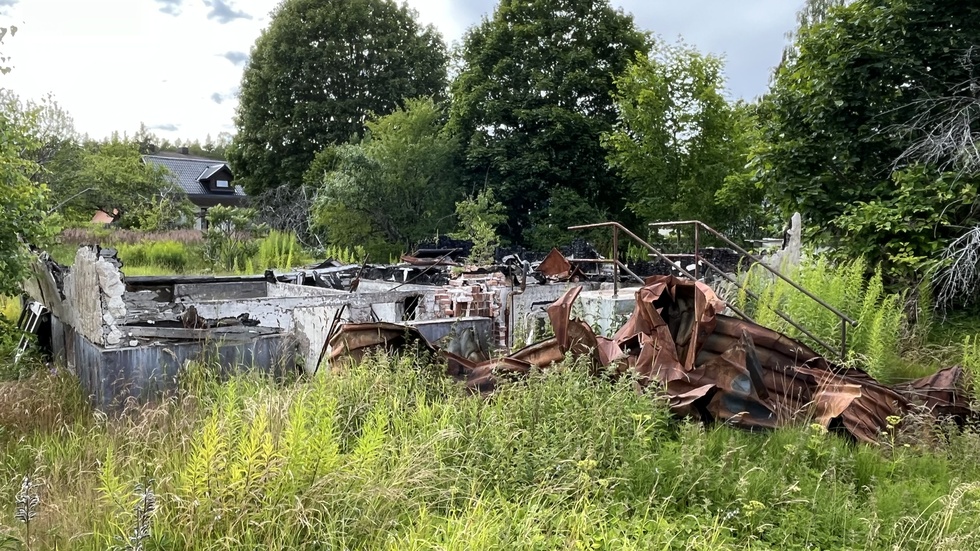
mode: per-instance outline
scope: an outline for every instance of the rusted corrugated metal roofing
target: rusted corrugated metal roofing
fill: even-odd
[[[399,349],[414,341],[441,354],[447,360],[448,372],[475,392],[491,392],[501,376],[526,374],[533,366],[544,369],[562,360],[567,353],[588,359],[596,372],[635,373],[641,386],[656,386],[666,393],[673,413],[707,422],[720,421],[744,428],[771,428],[809,423],[841,429],[860,441],[873,442],[889,426],[889,417],[902,415],[920,405],[937,415],[976,417],[962,388],[963,372],[955,367],[904,385],[885,386],[861,370],[833,365],[803,344],[757,324],[719,314],[726,305],[703,283],[656,275],[637,291],[635,312],[612,338],[598,337],[586,323],[571,319],[571,307],[582,288],[574,287],[547,309],[556,336],[525,348],[503,358],[476,363],[432,347],[413,329],[393,324],[362,324],[341,326],[330,338],[330,360],[335,364],[345,358],[359,360],[367,350],[379,347]]]

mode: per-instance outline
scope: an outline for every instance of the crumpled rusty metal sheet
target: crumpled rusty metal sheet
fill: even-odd
[[[572,265],[557,248],[553,248],[541,263],[538,266],[536,270],[545,276],[556,279],[568,279],[572,270]]]
[[[959,368],[945,369],[932,376],[901,385],[885,386],[861,370],[833,365],[804,344],[756,324],[719,314],[725,305],[707,285],[669,276],[655,276],[637,291],[634,313],[612,338],[597,337],[587,323],[571,319],[571,308],[582,288],[574,287],[547,309],[556,336],[501,358],[476,363],[430,346],[414,329],[394,324],[358,324],[342,326],[330,339],[330,359],[334,362],[347,358],[358,360],[370,348],[398,349],[416,340],[447,359],[447,372],[475,392],[492,392],[501,377],[526,375],[534,366],[543,370],[562,360],[567,354],[586,359],[597,373],[635,373],[639,386],[662,389],[674,414],[710,422],[722,422],[747,429],[772,428],[809,423],[842,430],[861,441],[873,442],[890,426],[890,416],[901,416],[920,405],[935,414],[963,419],[976,416],[963,389],[963,371]]]

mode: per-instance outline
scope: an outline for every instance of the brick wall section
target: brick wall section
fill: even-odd
[[[491,274],[464,274],[457,278],[450,280],[449,284],[439,289],[435,294],[435,301],[438,317],[443,318],[468,317],[488,317],[494,320],[493,344],[497,347],[507,347],[507,322],[505,308],[505,297],[510,291],[510,286],[505,275],[501,273]]]

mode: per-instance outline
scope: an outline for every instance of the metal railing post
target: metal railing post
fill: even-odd
[[[614,258],[613,267],[613,296],[614,298],[618,297],[619,281],[619,271],[618,240],[618,227],[613,225],[613,260]]]
[[[700,250],[699,245],[700,245],[699,234],[699,226],[696,222],[694,225],[694,258],[695,262],[694,267],[694,273],[696,281],[699,276]]]

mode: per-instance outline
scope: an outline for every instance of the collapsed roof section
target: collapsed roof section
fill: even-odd
[[[582,289],[575,286],[547,309],[556,336],[536,343],[507,356],[476,362],[432,345],[420,335],[391,324],[352,324],[339,327],[329,335],[330,363],[340,370],[346,361],[359,361],[367,351],[379,348],[397,350],[413,343],[430,348],[446,360],[448,374],[458,379],[475,392],[492,392],[502,377],[528,374],[533,366],[546,370],[569,355],[586,358],[596,374],[635,374],[639,385],[664,391],[675,414],[708,422],[717,421],[748,429],[781,427],[811,423],[843,431],[860,441],[873,442],[899,418],[917,407],[937,416],[950,416],[960,421],[979,418],[970,408],[962,371],[958,366],[904,385],[885,386],[861,370],[833,365],[803,344],[759,325],[720,314],[726,306],[706,284],[657,275],[635,292],[635,309],[627,321],[610,339],[596,334],[587,322],[571,318],[572,308]]]

